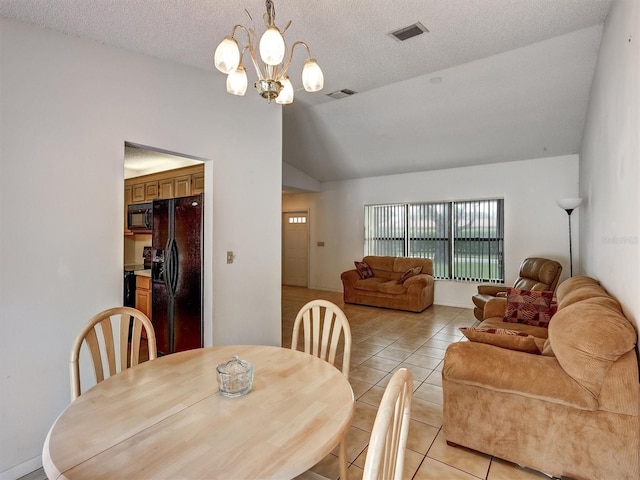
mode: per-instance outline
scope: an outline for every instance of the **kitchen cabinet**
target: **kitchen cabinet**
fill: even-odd
[[[183,175],[174,178],[175,193],[174,197],[178,197],[189,196],[192,194],[192,175]]]
[[[148,276],[136,275],[136,308],[142,312],[151,319],[151,278]]]
[[[131,203],[138,203],[149,202],[156,198],[159,198],[159,186],[157,180],[150,181],[144,181],[130,184],[132,190],[132,194]],[[125,182],[125,189],[127,185]]]
[[[159,198],[166,199],[187,196],[191,196],[192,186],[192,175],[183,175],[175,177],[159,180]]]
[[[131,196],[131,203],[140,203],[145,201],[145,188],[144,183],[138,183],[130,185],[132,191]]]
[[[192,179],[192,189],[191,194],[196,195],[204,192],[204,171],[200,173],[196,173],[191,175]]]
[[[145,182],[145,202],[152,201],[154,199],[159,198],[159,188],[158,181],[153,181],[149,182]]]

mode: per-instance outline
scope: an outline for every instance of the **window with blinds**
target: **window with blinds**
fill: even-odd
[[[442,279],[493,282],[504,282],[503,254],[504,240],[504,203],[502,199],[411,204],[371,205],[365,206],[365,255],[386,255],[431,258],[434,264],[434,277]]]

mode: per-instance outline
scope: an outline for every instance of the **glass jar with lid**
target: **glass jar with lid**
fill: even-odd
[[[253,366],[250,362],[240,359],[235,355],[232,359],[217,366],[217,375],[220,393],[225,396],[230,397],[235,397],[248,394],[252,387],[254,373]]]

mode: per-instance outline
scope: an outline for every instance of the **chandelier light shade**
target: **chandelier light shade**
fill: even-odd
[[[269,27],[264,33],[260,41],[259,49],[261,58],[266,65],[275,66],[280,64],[284,58],[285,52],[285,44],[284,39],[277,27]]]
[[[248,83],[246,71],[244,66],[240,65],[228,75],[226,83],[227,92],[234,95],[243,96],[246,92]]]
[[[315,59],[309,58],[304,63],[303,71],[302,75],[303,85],[306,91],[311,92],[317,92],[323,88],[324,80],[323,74],[320,68]]]
[[[281,31],[275,24],[275,9],[272,0],[266,0],[265,29],[258,44],[255,31],[239,24],[233,27],[231,35],[222,40],[216,49],[214,56],[214,64],[219,71],[228,75],[226,86],[228,93],[236,95],[244,95],[247,87],[247,72],[242,62],[244,52],[248,51],[258,79],[253,85],[259,94],[269,102],[275,99],[278,104],[288,104],[293,102],[294,94],[293,86],[287,74],[296,47],[302,46],[306,49],[307,57],[304,63],[302,74],[302,84],[307,92],[318,92],[324,87],[324,76],[316,60],[311,57],[310,50],[306,43],[299,41],[294,42],[288,52],[286,46],[284,35],[291,22]],[[235,35],[237,30],[244,31],[247,41],[246,45],[241,48]],[[258,46],[259,58],[256,54],[256,45]]]
[[[215,52],[214,61],[216,68],[220,71],[226,74],[230,74],[236,70],[240,61],[240,53],[237,42],[233,37],[227,37],[219,44]]]
[[[275,101],[280,104],[289,104],[293,102],[294,96],[294,92],[292,84],[287,75],[285,75],[281,82],[283,87]]]

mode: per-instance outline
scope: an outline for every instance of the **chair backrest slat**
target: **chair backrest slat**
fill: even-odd
[[[85,338],[87,346],[89,350],[91,356],[95,374],[96,382],[98,383],[104,380],[104,371],[100,347],[98,337],[95,328],[91,328],[86,334]]]
[[[334,359],[331,359],[331,353],[333,353],[333,357],[335,357],[335,351],[330,349],[333,348],[333,342],[331,338],[332,330],[331,328],[334,323],[335,313],[332,309],[325,307],[324,318],[322,325],[322,338],[320,343],[321,345],[320,358],[334,364]]]
[[[111,319],[108,317],[100,321],[99,324],[102,331],[102,335],[105,349],[105,354],[107,359],[108,373],[107,378],[117,372],[115,349],[115,345],[112,326]]]
[[[130,317],[125,315],[120,315],[119,330],[119,341],[120,345],[128,344],[129,340],[128,336],[130,324]],[[120,365],[125,367],[121,367],[121,369],[125,369],[132,365],[133,359],[129,360],[128,361],[130,350],[129,348],[119,348],[119,357]],[[131,348],[133,348],[135,341],[132,335],[131,342]],[[136,325],[141,325],[141,322],[134,322],[134,330]]]

